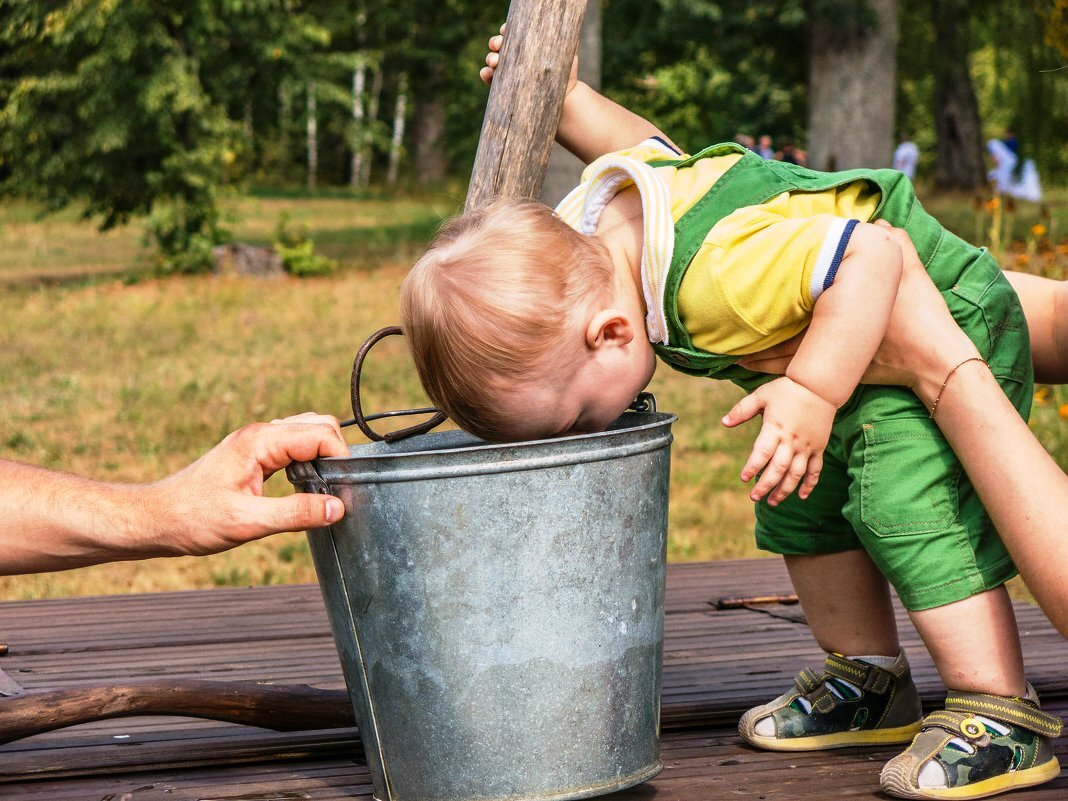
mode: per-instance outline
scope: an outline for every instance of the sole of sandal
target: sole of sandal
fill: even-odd
[[[742,739],[751,745],[765,750],[778,751],[804,751],[827,750],[845,748],[910,743],[921,728],[921,720],[905,726],[890,728],[851,731],[797,738],[785,738],[765,737],[754,734],[742,735]]]
[[[880,777],[880,783],[883,790],[894,797],[913,799],[949,799],[955,801],[965,801],[990,797],[1014,790],[1041,784],[1056,778],[1060,772],[1060,763],[1055,758],[1035,767],[990,778],[973,784],[950,788],[919,788],[911,785],[911,771],[903,765],[898,769],[884,770]]]

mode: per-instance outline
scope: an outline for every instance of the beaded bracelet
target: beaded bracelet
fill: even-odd
[[[965,364],[974,361],[978,361],[986,365],[987,363],[984,359],[978,356],[973,356],[962,361],[952,368],[947,375],[936,397],[930,410],[930,417],[933,419],[943,394],[950,380],[957,370]]]

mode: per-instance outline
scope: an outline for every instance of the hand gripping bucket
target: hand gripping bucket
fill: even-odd
[[[382,801],[451,801],[577,799],[615,791],[649,779],[661,770],[658,744],[671,414],[627,412],[605,433],[493,446],[459,431],[431,433],[392,443],[380,442],[350,447],[350,456],[292,465],[288,475],[299,490],[333,493],[345,503],[346,515],[337,525],[308,532],[312,551],[377,796]]]

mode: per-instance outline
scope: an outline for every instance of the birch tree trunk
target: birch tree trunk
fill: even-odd
[[[397,181],[404,134],[408,99],[408,77],[406,72],[402,72],[399,77],[395,106],[387,176],[387,182],[388,186],[394,186]]]
[[[364,122],[364,88],[366,67],[362,54],[358,54],[353,72],[352,99],[353,134],[351,145],[352,149],[350,176],[350,185],[354,188],[359,186],[363,170],[364,147],[363,142],[365,137]]]
[[[307,87],[307,189],[312,190],[316,189],[317,181],[318,146],[317,135],[317,119],[316,86],[315,82],[308,82]]]
[[[876,21],[869,27],[859,23],[826,18],[816,18],[810,23],[809,36],[810,49],[808,151],[808,166],[818,170],[841,170],[860,167],[885,167],[890,165],[894,143],[894,125],[897,25],[897,0],[868,0]]]

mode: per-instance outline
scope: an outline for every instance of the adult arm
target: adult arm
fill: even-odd
[[[898,295],[884,339],[863,382],[910,387],[930,410],[938,399],[934,419],[961,461],[1030,590],[1058,630],[1068,637],[1068,539],[1064,535],[1064,521],[1068,519],[1068,477],[1045,451],[985,365],[971,359],[979,354],[971,340],[957,327],[936,287],[924,270],[905,232],[895,230],[905,258]],[[1024,281],[1028,285],[1021,295],[1029,321],[1041,321],[1052,330],[1059,321],[1062,332],[1068,325],[1063,306],[1048,296],[1054,292],[1064,292],[1063,283]],[[1058,337],[1039,333],[1031,337],[1036,363],[1046,364],[1047,378],[1068,372],[1064,352],[1050,346]],[[746,366],[772,373],[784,372],[799,342],[793,341],[746,360]]]
[[[297,494],[282,498],[264,498],[263,483],[270,475],[293,461],[348,454],[335,418],[308,413],[269,424],[252,424],[232,433],[200,459],[172,476],[148,485],[107,483],[0,459],[0,575],[60,570],[110,561],[133,560],[161,556],[200,555],[219,552],[272,533],[325,525],[340,519],[344,512],[340,500],[329,496]]]
[[[960,460],[1030,590],[1058,630],[1068,637],[1068,540],[1063,533],[1068,515],[1068,477],[1047,453],[1015,409],[988,368],[980,361],[963,361],[978,355],[973,343],[956,326],[939,292],[922,269],[905,271],[899,297],[884,344],[870,373],[864,379],[866,383],[903,384],[911,387],[929,409],[938,401],[934,419]],[[1068,363],[1053,366],[1063,375]]]
[[[607,98],[585,83],[577,79],[577,57],[572,63],[556,138],[559,143],[586,164],[607,153],[631,147],[651,137],[659,138],[681,153],[660,129],[648,120]],[[487,84],[491,83],[500,58],[499,54],[504,40],[505,28],[502,24],[501,34],[489,38],[486,65],[480,71],[480,78]]]
[[[1036,380],[1043,383],[1068,383],[1068,281],[1058,281],[1024,273],[1006,272],[1006,276],[1019,295],[1029,327],[1033,360]]]

